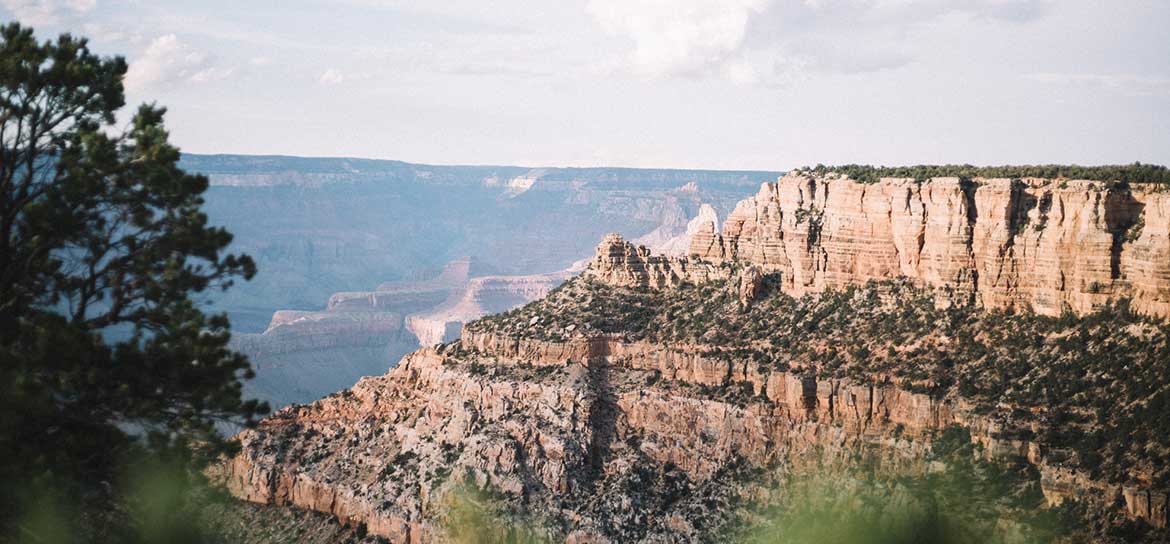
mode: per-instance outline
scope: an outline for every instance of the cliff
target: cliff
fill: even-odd
[[[780,272],[784,291],[794,296],[878,280],[906,277],[921,285],[941,288],[991,309],[1020,309],[1056,316],[1066,309],[1082,314],[1118,298],[1133,299],[1133,309],[1156,317],[1170,317],[1170,193],[1135,183],[1132,187],[1078,180],[932,178],[920,183],[912,179],[884,178],[873,184],[860,183],[837,174],[815,176],[797,171],[762,185],[757,195],[741,201],[726,219],[721,234],[712,225],[702,227],[692,239],[689,253],[709,262],[748,262],[770,272]]]
[[[818,465],[871,460],[876,468],[922,477],[947,471],[947,437],[962,429],[960,464],[975,458],[1009,467],[987,472],[1014,475],[1012,481],[968,482],[964,507],[994,514],[989,524],[1033,534],[1027,516],[1067,501],[1087,505],[1095,527],[1115,527],[1133,520],[1159,528],[1167,526],[1170,446],[1160,408],[1170,403],[1170,381],[1163,362],[1170,353],[1170,326],[1110,305],[1077,321],[999,313],[959,300],[945,308],[933,303],[944,290],[891,281],[790,297],[784,274],[766,273],[766,261],[751,267],[656,256],[615,236],[606,236],[586,272],[534,303],[467,324],[460,341],[413,353],[383,376],[364,378],[355,387],[309,405],[287,408],[240,435],[242,452],[223,467],[223,477],[234,495],[250,501],[322,511],[396,543],[439,540],[449,497],[467,486],[489,490],[509,518],[531,523],[549,537],[573,542],[718,540],[760,514],[751,504],[772,504],[790,495],[785,483],[802,461]],[[991,498],[982,495],[987,488],[1008,490]],[[1038,502],[1020,501],[1037,489]]]
[[[606,235],[596,251],[585,274],[611,285],[658,288],[676,287],[687,283],[694,284],[729,277],[730,269],[697,260],[652,254],[648,248],[627,242],[619,235],[611,233]]]

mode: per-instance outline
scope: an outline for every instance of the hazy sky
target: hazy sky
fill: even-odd
[[[37,28],[43,39],[64,29],[87,35],[99,52],[125,54],[132,66],[126,82],[131,103],[153,100],[168,106],[172,138],[187,152],[371,157],[433,163],[555,165],[601,165],[781,169],[807,164],[858,162],[881,164],[964,162],[979,164],[1066,162],[1084,163],[1170,162],[1170,4],[1164,0],[644,0],[518,1],[460,0],[186,0],[0,0],[0,19],[16,18]]]

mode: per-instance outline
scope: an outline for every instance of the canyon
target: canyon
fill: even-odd
[[[1168,443],[1160,410],[1170,389],[1163,358],[1170,350],[1166,324],[1170,226],[1165,192],[1072,180],[884,180],[868,185],[834,175],[816,177],[797,172],[765,185],[728,215],[719,233],[710,217],[690,222],[688,256],[662,255],[612,234],[603,237],[586,269],[536,302],[465,324],[457,341],[435,327],[427,333],[448,342],[416,351],[384,375],[362,378],[355,386],[314,403],[286,408],[239,436],[243,451],[220,468],[219,476],[237,498],[319,511],[397,543],[441,540],[449,498],[467,487],[490,490],[501,516],[568,542],[720,540],[743,519],[759,519],[745,504],[783,500],[785,490],[776,478],[802,463],[847,463],[863,454],[883,468],[925,475],[943,469],[939,448],[957,428],[978,459],[1017,468],[1042,501],[1019,508],[971,496],[972,503],[992,502],[1003,523],[1024,524],[1027,511],[1082,504],[1100,527],[1144,523],[1155,540],[1168,522]],[[1108,442],[1109,433],[1135,425],[1149,443]],[[1106,440],[1101,458],[1089,442]],[[1125,359],[1128,375],[1110,372]],[[1016,357],[1033,367],[997,362]]]
[[[233,323],[233,347],[251,358],[258,376],[245,384],[245,392],[276,407],[312,401],[350,386],[362,376],[382,374],[411,350],[456,338],[464,322],[536,299],[578,270],[604,228],[616,230],[678,256],[688,245],[687,228],[726,213],[761,180],[777,173],[757,172],[599,168],[533,168],[502,166],[434,166],[391,161],[261,156],[184,154],[183,167],[209,176],[207,207],[210,220],[234,233],[233,250],[249,253],[257,261],[259,276],[212,300],[210,310],[227,312]]]
[[[277,408],[290,404],[310,402],[350,386],[360,377],[382,374],[412,350],[457,339],[464,323],[488,314],[504,311],[542,297],[574,273],[572,269],[556,273],[512,276],[471,276],[477,268],[470,257],[449,262],[439,275],[429,280],[410,282],[386,282],[369,292],[352,291],[333,293],[322,311],[277,310],[263,333],[237,333],[232,337],[231,348],[249,356],[257,377],[245,383],[245,391],[249,396],[267,401]]]
[[[183,154],[181,167],[209,178],[205,209],[211,223],[228,229],[234,236],[232,250],[249,254],[257,262],[258,276],[213,299],[211,309],[228,313],[237,332],[263,333],[276,310],[318,311],[334,293],[369,289],[387,282],[414,282],[435,277],[447,263],[472,255],[479,263],[472,276],[546,274],[566,269],[588,256],[599,238],[611,230],[633,239],[655,230],[667,238],[680,236],[689,219],[697,216],[703,203],[720,216],[778,172],[602,168],[534,168],[518,166],[442,166],[383,160],[273,156]]]

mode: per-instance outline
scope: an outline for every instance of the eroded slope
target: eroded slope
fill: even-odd
[[[243,499],[324,511],[396,542],[435,540],[441,533],[448,497],[466,486],[487,490],[505,518],[522,522],[553,538],[579,541],[718,540],[744,534],[744,524],[759,523],[764,507],[791,499],[785,480],[804,464],[858,464],[911,475],[946,471],[941,450],[995,462],[1013,476],[993,497],[967,497],[964,502],[985,505],[978,523],[1012,527],[1040,539],[1028,516],[1064,500],[1096,525],[1068,529],[1104,538],[1118,526],[1155,539],[1166,522],[1168,361],[1170,328],[1115,303],[1080,319],[985,311],[942,292],[896,281],[791,297],[782,291],[783,277],[736,265],[654,258],[614,237],[605,239],[588,271],[531,305],[469,324],[459,342],[414,353],[384,376],[365,378],[352,389],[309,405],[287,408],[241,436],[244,451],[227,466],[228,486]]]

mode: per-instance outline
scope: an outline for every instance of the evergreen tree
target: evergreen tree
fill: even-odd
[[[248,425],[268,409],[260,402],[242,399],[241,382],[253,375],[246,357],[228,349],[229,323],[225,315],[204,315],[199,297],[230,286],[235,278],[251,278],[256,270],[250,257],[225,253],[232,235],[209,224],[201,208],[208,179],[178,169],[179,150],[170,144],[163,124],[164,108],[141,105],[123,129],[115,128],[116,114],[125,105],[122,80],[128,67],[122,58],[95,56],[84,39],[65,34],[53,41],[39,42],[31,29],[11,22],[0,28],[0,483],[0,532],[29,541],[54,540],[53,531],[69,535],[68,540],[127,538],[120,528],[94,529],[94,519],[142,523],[132,515],[105,516],[130,503],[125,476],[128,463],[157,463],[178,469],[169,473],[185,481],[230,446],[215,429],[220,421]],[[72,517],[44,521],[45,504]]]

